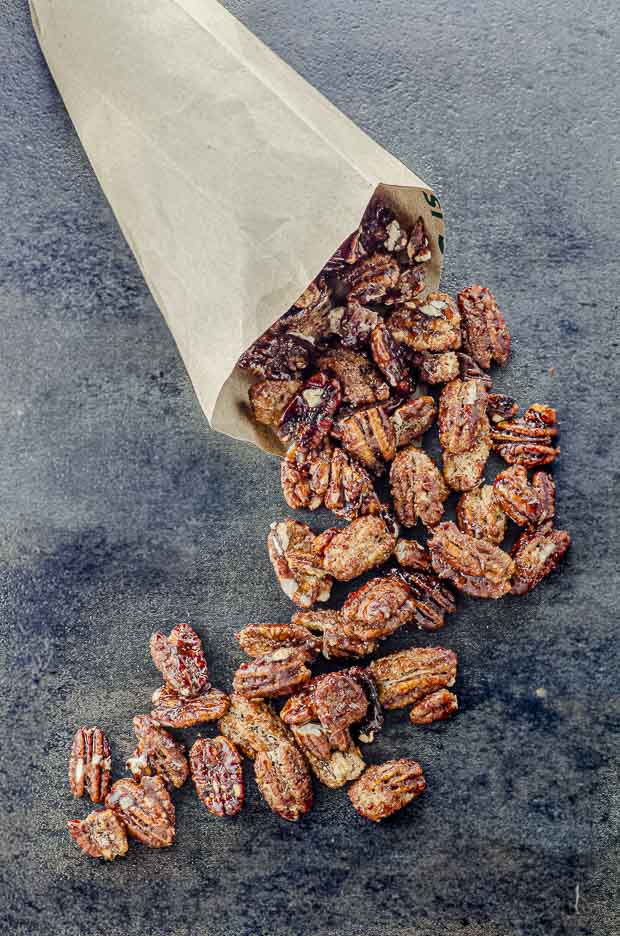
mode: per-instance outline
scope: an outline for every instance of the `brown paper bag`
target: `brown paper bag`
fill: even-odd
[[[33,23],[44,55],[105,194],[176,341],[206,416],[214,429],[276,452],[277,440],[262,433],[248,416],[247,379],[235,366],[242,352],[291,306],[337,248],[357,226],[376,189],[405,225],[423,216],[433,255],[426,281],[431,288],[438,286],[443,246],[440,204],[427,185],[352,123],[214,0],[30,0]]]

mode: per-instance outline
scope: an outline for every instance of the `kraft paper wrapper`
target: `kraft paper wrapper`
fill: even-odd
[[[214,0],[30,0],[32,17],[39,43],[87,154],[148,285],[171,330],[211,427],[278,453],[278,441],[252,422],[247,405],[248,377],[234,366],[244,350],[290,307],[336,249],[356,227],[376,191],[406,226],[423,216],[433,253],[426,282],[434,289],[439,283],[443,226],[439,202],[422,180],[366,135]]]

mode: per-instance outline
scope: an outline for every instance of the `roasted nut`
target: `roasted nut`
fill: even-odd
[[[431,563],[430,554],[427,549],[415,540],[411,540],[399,539],[394,550],[394,556],[399,564],[402,568],[423,571],[431,571]]]
[[[284,333],[279,334],[269,331],[255,342],[241,357],[238,362],[239,367],[265,379],[288,380],[296,378],[309,366],[313,351],[312,343],[295,335]]]
[[[474,379],[479,380],[489,389],[492,387],[492,377],[476,363],[471,356],[461,352],[457,352],[456,356],[459,362],[460,378],[465,381]]]
[[[379,475],[384,469],[385,463],[393,459],[396,453],[396,436],[393,424],[383,407],[375,406],[355,413],[338,421],[336,431],[343,447],[371,471]]]
[[[388,636],[411,621],[414,615],[414,608],[411,590],[405,581],[397,574],[391,574],[386,576],[374,578],[349,594],[342,608],[342,630],[350,636],[365,641],[377,640]]]
[[[461,348],[461,318],[455,302],[449,295],[439,292],[430,292],[427,297],[411,301],[395,309],[387,323],[396,341],[407,345],[415,351],[428,351],[441,352]]]
[[[69,784],[74,797],[80,798],[86,792],[93,803],[103,802],[110,788],[111,776],[111,752],[108,740],[100,727],[80,727],[74,736],[69,761]]]
[[[350,265],[354,263],[367,253],[361,239],[362,230],[361,226],[345,240],[324,266],[322,272],[327,275],[331,273],[340,272]]]
[[[342,530],[337,531],[324,551],[323,560],[323,569],[337,581],[348,581],[385,562],[393,552],[397,538],[382,517],[374,516],[366,516],[358,518]]]
[[[209,675],[200,637],[187,623],[175,625],[167,638],[162,632],[153,633],[150,642],[150,651],[153,662],[162,675],[166,684],[183,698],[191,698],[204,693],[209,687]]]
[[[484,539],[496,545],[500,545],[506,534],[507,518],[494,492],[494,486],[484,484],[460,496],[456,509],[457,524],[460,530],[477,539]]]
[[[297,444],[291,445],[281,463],[281,486],[286,503],[293,509],[317,509],[322,505],[329,485],[331,464],[333,451],[330,442],[325,438],[318,448],[307,450]]]
[[[349,290],[346,298],[349,303],[357,301],[363,305],[379,302],[387,293],[397,285],[400,275],[400,268],[397,262],[389,255],[384,253],[375,253],[357,261],[354,265],[344,271],[342,277]]]
[[[366,715],[356,724],[355,729],[358,739],[363,743],[372,743],[376,735],[384,725],[383,709],[379,701],[377,686],[368,669],[356,666],[348,669],[348,675],[358,682],[365,694],[368,704]]]
[[[553,440],[557,434],[557,425],[556,412],[553,408],[535,403],[527,409],[523,417],[499,421],[494,424],[491,431],[492,448],[509,464],[520,464],[526,467],[535,467],[550,463],[559,455],[561,449],[554,447]]]
[[[329,485],[324,498],[324,506],[339,516],[351,520],[359,516],[379,513],[381,509],[381,504],[375,492],[372,481],[365,469],[342,450],[337,448],[333,452],[331,460]]]
[[[234,693],[250,698],[266,698],[292,694],[311,678],[311,673],[306,664],[309,654],[312,659],[315,651],[297,646],[283,646],[241,665],[236,672],[233,681]]]
[[[388,307],[393,306],[399,306],[415,299],[425,288],[425,271],[423,266],[414,265],[406,269],[402,270],[396,286],[388,291],[382,300],[382,304]]]
[[[303,608],[310,608],[318,601],[327,601],[331,593],[332,579],[323,567],[322,555],[317,551],[317,538],[307,525],[293,520],[287,520],[273,523],[268,537],[268,549],[270,558],[280,585],[285,593],[294,603]]]
[[[381,321],[373,330],[370,336],[370,349],[374,362],[385,377],[389,384],[399,395],[406,396],[414,390],[414,384],[411,374],[411,365],[408,350],[405,346],[396,342],[386,324]]]
[[[444,503],[449,494],[440,471],[428,455],[412,445],[399,452],[392,463],[390,471],[390,486],[397,518],[404,526],[413,527],[420,519],[428,528],[439,522],[444,511]]]
[[[366,714],[368,707],[368,700],[361,685],[349,675],[345,672],[327,674],[324,678],[317,682],[313,695],[313,702],[319,720],[326,732],[331,745],[342,752],[346,752],[351,744],[351,738],[348,730],[351,725],[361,721]]]
[[[230,707],[228,712],[219,722],[220,733],[239,748],[245,756],[252,758],[258,753],[278,746],[282,743],[292,743],[291,736],[280,719],[274,713],[266,702],[259,700],[250,700],[238,695],[232,695],[230,699]]]
[[[305,658],[309,660],[315,659],[321,653],[321,640],[312,636],[307,628],[300,625],[290,624],[250,624],[239,632],[235,636],[244,652],[251,657],[261,657],[283,647],[289,648],[298,647],[304,651]]]
[[[435,631],[444,626],[446,613],[452,613],[457,609],[454,597],[450,590],[433,574],[421,572],[403,572],[395,573],[404,580],[411,590],[411,601],[413,608],[411,620],[420,629],[431,632]]]
[[[349,300],[344,308],[332,312],[332,325],[334,333],[340,336],[342,347],[352,349],[361,349],[367,345],[372,331],[379,322],[379,315],[375,310],[367,307],[356,300]]]
[[[313,772],[320,782],[332,789],[337,789],[360,776],[365,767],[365,763],[357,746],[351,741],[346,751],[331,748],[324,729],[317,721],[313,721],[291,727],[296,742],[305,756]]]
[[[360,815],[373,821],[378,822],[403,808],[424,792],[426,785],[421,766],[417,762],[407,759],[399,759],[368,767],[361,777],[349,787],[348,794],[354,807]]]
[[[407,237],[403,233],[391,210],[379,199],[373,199],[364,214],[360,227],[360,242],[366,253],[371,253],[381,245],[392,251],[401,249],[399,245],[401,237],[407,244]]]
[[[152,720],[165,727],[179,728],[187,728],[202,723],[217,720],[225,714],[228,708],[229,702],[227,694],[215,688],[210,688],[202,694],[192,699],[185,699],[165,685],[155,691],[152,697],[153,709],[150,714]]]
[[[390,394],[389,387],[367,357],[345,348],[339,348],[328,351],[318,358],[317,366],[322,372],[332,375],[339,381],[342,391],[342,401],[354,407],[372,404],[387,399]]]
[[[431,252],[427,235],[422,217],[419,217],[416,222],[411,232],[409,240],[406,248],[409,259],[416,264],[423,263],[431,259]]]
[[[528,480],[527,469],[521,465],[514,465],[497,475],[493,486],[496,499],[506,514],[516,523],[521,526],[536,526],[555,517],[555,484],[549,475],[541,471],[534,473],[531,485]]]
[[[282,415],[280,426],[280,434],[285,441],[296,440],[300,449],[305,450],[317,449],[332,427],[334,415],[340,407],[342,395],[339,381],[322,373],[317,373],[304,382],[301,389],[292,399]]]
[[[396,444],[398,449],[411,444],[422,436],[432,425],[437,414],[437,408],[432,396],[422,396],[402,403],[391,416],[396,436]]]
[[[126,854],[128,847],[125,826],[112,810],[108,809],[92,811],[84,820],[69,820],[68,825],[68,832],[80,848],[92,858],[103,858],[109,861],[119,856]]]
[[[417,367],[420,380],[431,385],[447,383],[459,377],[460,373],[460,367],[458,358],[455,352],[451,351],[436,353],[424,351],[414,354],[413,363]]]
[[[144,776],[138,784],[133,780],[125,778],[116,781],[106,799],[106,806],[114,811],[124,824],[129,835],[150,848],[160,848],[172,845],[175,837],[175,809],[165,784],[160,776]]]
[[[294,822],[311,809],[313,796],[311,782],[303,756],[292,743],[282,743],[276,747],[261,751],[256,755],[254,767],[257,786],[270,808],[283,819]]]
[[[219,817],[236,815],[241,810],[244,800],[244,784],[241,758],[233,744],[224,737],[220,736],[213,739],[198,738],[192,747],[189,755],[191,774],[199,799],[210,812]]]
[[[448,485],[452,490],[461,491],[469,491],[476,487],[481,481],[491,449],[489,422],[487,418],[483,417],[480,426],[479,434],[472,448],[465,452],[458,454],[453,454],[447,451],[443,450],[443,475]]]
[[[308,612],[296,612],[292,618],[292,623],[301,625],[311,630],[321,632],[323,641],[322,650],[325,659],[339,658],[362,657],[375,651],[377,644],[372,640],[365,640],[348,635],[343,631],[343,619],[340,612],[332,611],[312,611]]]
[[[440,689],[426,696],[411,709],[410,714],[410,719],[412,723],[420,725],[429,724],[436,721],[448,719],[458,711],[458,700],[455,694],[446,689]]]
[[[254,419],[258,422],[275,428],[279,428],[282,415],[292,399],[299,391],[302,385],[301,381],[295,380],[261,380],[249,388],[249,397]]]
[[[446,385],[442,391],[440,398],[438,423],[440,444],[444,451],[451,454],[459,454],[470,451],[478,441],[485,422],[487,399],[487,392],[483,382],[476,380],[464,380],[457,379]]]
[[[487,413],[492,423],[496,423],[505,420],[510,420],[518,414],[519,406],[514,399],[506,395],[499,393],[489,393],[488,398]]]
[[[457,669],[457,656],[453,651],[442,647],[417,647],[397,652],[371,662],[369,670],[377,686],[380,701],[384,708],[391,709],[401,708],[413,704],[433,692],[454,685]]]
[[[134,731],[138,740],[138,746],[127,762],[127,766],[135,780],[139,780],[143,777],[157,775],[176,788],[183,786],[189,774],[189,769],[185,746],[174,739],[172,735],[147,715],[138,715],[133,718]]]
[[[287,313],[281,317],[276,326],[277,330],[286,332],[309,342],[313,345],[330,333],[331,292],[324,279],[321,277],[309,286]]]
[[[570,544],[570,536],[568,532],[554,529],[551,520],[533,530],[524,530],[516,542],[511,553],[514,560],[515,570],[511,592],[518,595],[527,593],[555,569],[566,552]]]
[[[434,569],[440,578],[448,578],[461,590],[470,595],[487,598],[498,598],[510,591],[510,580],[514,572],[514,564],[509,555],[497,547],[483,540],[474,538],[458,530],[453,522],[444,522],[435,527],[433,535],[428,544]]]
[[[465,349],[481,367],[488,369],[493,362],[503,365],[507,361],[510,348],[510,336],[505,319],[498,307],[495,297],[487,288],[474,285],[462,290],[458,295],[458,302],[462,320],[463,336],[463,344]]]

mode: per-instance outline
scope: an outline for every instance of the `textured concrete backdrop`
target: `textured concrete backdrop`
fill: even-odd
[[[77,725],[99,723],[109,732],[118,769],[131,748],[130,717],[145,708],[158,679],[146,652],[151,630],[188,619],[204,634],[215,683],[224,687],[241,658],[231,633],[249,620],[286,620],[291,609],[274,581],[263,544],[268,523],[284,512],[275,460],[209,432],[171,338],[96,183],[36,45],[23,0],[0,0],[0,349],[1,470],[0,483],[2,794],[0,923],[11,936],[306,936],[437,936],[613,935],[620,931],[612,905],[617,883],[617,820],[612,699],[617,686],[617,587],[612,492],[619,452],[614,422],[619,274],[612,194],[612,163],[618,152],[618,107],[613,95],[618,6],[610,0],[528,2],[443,0],[425,5],[364,0],[228,0],[226,5],[336,104],[436,188],[445,205],[448,236],[445,285],[450,290],[479,279],[495,291],[508,315],[514,340],[512,360],[496,384],[525,404],[541,400],[559,408],[562,426],[558,513],[575,540],[565,568],[524,600],[462,601],[440,640],[460,653],[460,715],[451,723],[413,732],[405,712],[393,714],[371,757],[415,754],[428,772],[429,792],[402,815],[375,828],[352,812],[344,791],[317,790],[315,809],[299,825],[285,825],[266,809],[251,782],[244,814],[226,822],[207,815],[188,786],[178,798],[178,845],[163,853],[132,847],[128,857],[109,866],[83,858],[63,830],[67,818],[86,814],[86,804],[72,802],[65,777],[68,744]],[[387,646],[433,640],[409,633]]]

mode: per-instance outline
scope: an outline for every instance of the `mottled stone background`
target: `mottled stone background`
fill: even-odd
[[[317,790],[315,809],[298,825],[286,825],[265,808],[250,778],[247,809],[232,821],[208,816],[188,787],[178,797],[178,845],[164,853],[133,847],[128,857],[109,866],[83,858],[64,832],[66,818],[85,815],[86,804],[72,801],[65,779],[67,748],[77,725],[99,723],[108,731],[119,768],[131,747],[130,716],[144,709],[159,680],[147,656],[150,631],[187,619],[204,634],[215,683],[225,687],[241,657],[231,633],[249,620],[286,620],[291,609],[274,582],[263,544],[268,523],[284,512],[275,460],[209,431],[169,334],[101,193],[37,48],[24,1],[0,0],[0,414],[2,434],[0,484],[2,795],[0,922],[6,934],[58,936],[440,936],[611,935],[617,933],[617,749],[613,733],[618,583],[612,492],[616,474],[618,263],[612,165],[618,150],[616,3],[606,0],[528,2],[447,0],[421,5],[363,0],[228,0],[227,6],[344,111],[434,186],[445,204],[448,236],[445,288],[480,280],[493,288],[509,316],[515,352],[497,384],[526,404],[540,400],[560,408],[562,454],[556,468],[559,520],[575,537],[565,568],[524,600],[464,601],[440,638],[460,654],[460,713],[455,722],[413,731],[405,712],[393,714],[371,757],[414,754],[426,766],[429,792],[402,815],[375,828],[352,812],[344,791]],[[407,633],[387,647],[433,640]]]

